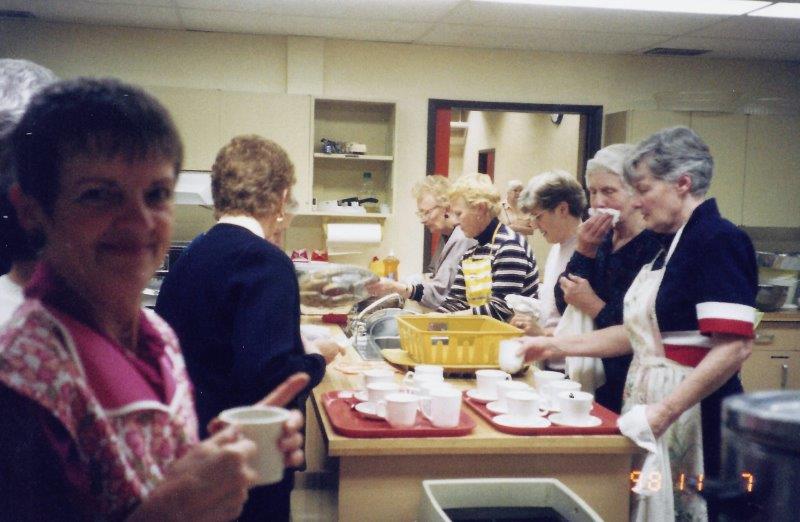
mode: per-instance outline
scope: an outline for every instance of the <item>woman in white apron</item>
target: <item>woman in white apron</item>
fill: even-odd
[[[742,391],[737,373],[752,348],[755,295],[758,287],[754,250],[747,236],[719,215],[714,199],[704,200],[713,170],[713,161],[705,143],[689,128],[679,127],[664,130],[641,142],[626,162],[625,177],[636,190],[635,206],[641,209],[647,228],[664,235],[664,249],[652,262],[644,266],[625,295],[623,324],[580,336],[553,338],[527,338],[521,349],[529,360],[546,358],[555,355],[610,357],[632,352],[634,356],[628,375],[623,400],[623,412],[630,412],[636,405],[643,405],[646,422],[655,438],[666,443],[669,464],[657,495],[634,498],[634,517],[638,520],[707,520],[706,504],[689,487],[694,481],[716,476],[719,466],[719,414],[722,397]],[[659,512],[651,509],[658,499]]]
[[[538,284],[538,272],[535,259],[526,239],[499,221],[500,205],[500,195],[490,178],[484,174],[465,174],[454,182],[449,193],[451,209],[466,237],[475,239],[477,244],[466,251],[461,260],[448,296],[437,311],[469,315],[486,315],[505,321],[511,317],[512,312],[505,300],[505,295],[514,294],[537,298]]]

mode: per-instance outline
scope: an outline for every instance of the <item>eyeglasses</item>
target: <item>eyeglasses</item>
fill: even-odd
[[[530,218],[531,222],[537,223],[545,212],[546,211],[543,211],[535,214],[531,214]]]
[[[438,205],[425,210],[420,209],[415,212],[416,216],[421,220],[425,220],[429,219],[432,214],[434,210],[435,210],[440,207]]]

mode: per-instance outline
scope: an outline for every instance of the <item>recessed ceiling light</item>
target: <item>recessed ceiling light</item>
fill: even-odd
[[[800,3],[787,3],[777,3],[754,12],[748,13],[748,16],[752,16],[778,18],[800,19]]]
[[[638,0],[634,1],[626,0],[472,0],[476,2],[484,2],[549,6],[626,10],[700,14],[735,15],[745,14],[764,7],[772,3],[767,1],[737,0]]]

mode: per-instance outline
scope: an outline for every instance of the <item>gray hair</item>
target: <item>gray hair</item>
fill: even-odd
[[[450,181],[447,177],[437,174],[432,175],[426,175],[423,180],[416,182],[412,189],[412,195],[417,201],[425,195],[430,194],[436,201],[438,205],[446,207],[449,206],[449,200],[448,193],[451,185]]]
[[[554,209],[562,202],[567,202],[570,214],[576,217],[580,217],[587,204],[586,198],[583,188],[574,177],[564,171],[556,170],[542,173],[533,177],[520,195],[518,206],[523,212],[530,213],[537,208],[550,211]]]
[[[693,130],[680,126],[661,130],[640,142],[625,162],[624,173],[626,181],[631,185],[643,176],[635,171],[641,163],[648,167],[655,178],[666,182],[675,183],[681,175],[686,174],[691,178],[691,194],[695,196],[704,196],[708,189],[713,175],[714,162],[707,145]]]
[[[11,59],[0,59],[0,139],[8,135],[16,124],[21,118],[31,97],[42,88],[58,80],[54,73],[48,69],[27,60]]]

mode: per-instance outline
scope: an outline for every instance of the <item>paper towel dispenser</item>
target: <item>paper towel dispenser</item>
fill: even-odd
[[[179,176],[175,191],[175,203],[179,205],[202,205],[213,206],[213,201],[211,187],[211,176],[210,172],[200,171],[182,171]]]

